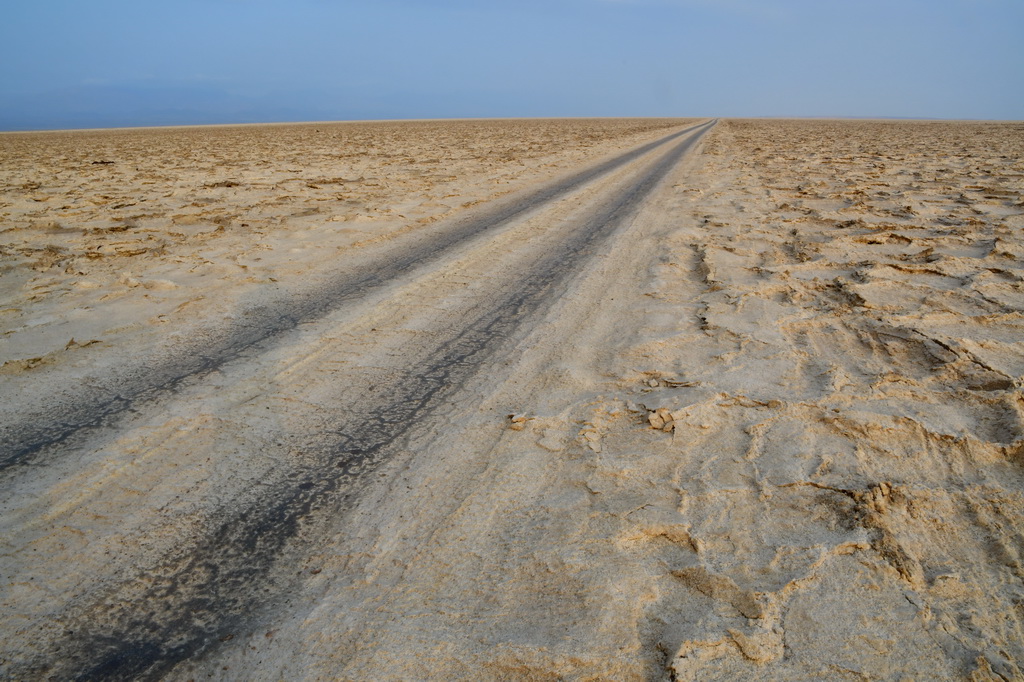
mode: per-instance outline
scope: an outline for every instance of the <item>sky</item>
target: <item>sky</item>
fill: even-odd
[[[796,116],[1024,119],[1024,0],[367,0],[89,0],[7,0],[0,23],[0,130],[319,120],[430,118],[606,116]]]

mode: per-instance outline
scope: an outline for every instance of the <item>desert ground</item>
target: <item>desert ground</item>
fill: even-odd
[[[842,120],[567,119],[332,123],[0,134],[0,675],[3,679],[338,680],[1021,680],[1024,665],[1024,123]]]

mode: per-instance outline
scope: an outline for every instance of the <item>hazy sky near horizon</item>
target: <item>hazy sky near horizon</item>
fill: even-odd
[[[1024,109],[1024,0],[459,0],[377,0],[373,2],[318,0],[181,0],[146,3],[117,0],[38,0],[7,5],[0,27],[0,130],[264,121],[390,118],[563,116],[860,116],[1023,119]]]

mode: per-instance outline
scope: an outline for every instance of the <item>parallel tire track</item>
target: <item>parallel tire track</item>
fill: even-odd
[[[497,295],[447,337],[436,340],[425,361],[403,369],[380,391],[370,394],[353,407],[343,422],[306,440],[304,460],[269,486],[246,496],[196,539],[180,545],[154,565],[138,568],[144,579],[111,586],[85,603],[71,606],[61,620],[66,632],[14,673],[14,677],[56,676],[84,679],[126,679],[155,678],[167,673],[179,662],[202,654],[245,623],[287,586],[274,583],[273,566],[306,529],[327,512],[336,517],[357,493],[357,483],[462,387],[487,358],[522,326],[536,319],[552,302],[552,294],[584,268],[595,248],[630,220],[653,189],[714,122],[697,127],[642,170],[628,186],[596,207],[578,228],[567,232],[557,247],[544,252],[512,280],[502,284]],[[569,190],[548,188],[545,202]],[[318,302],[306,311],[330,309],[335,303]],[[640,148],[650,152],[657,144]]]
[[[75,445],[94,430],[113,425],[123,414],[141,409],[144,404],[173,395],[190,383],[198,381],[302,324],[314,321],[383,287],[398,278],[432,262],[466,241],[485,234],[632,162],[651,151],[708,124],[700,124],[672,134],[532,192],[499,202],[495,207],[454,223],[448,230],[427,235],[412,235],[402,240],[401,249],[390,249],[381,259],[351,269],[319,290],[281,300],[276,304],[245,312],[243,321],[234,323],[196,347],[183,347],[169,357],[132,362],[116,376],[97,381],[76,390],[66,390],[43,401],[42,411],[33,411],[0,426],[0,471],[22,462],[28,463]]]

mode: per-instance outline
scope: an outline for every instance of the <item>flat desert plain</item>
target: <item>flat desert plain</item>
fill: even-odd
[[[1020,680],[1024,670],[1024,123],[810,120],[576,119],[338,123],[1,134],[0,158],[0,676],[6,679],[611,680]]]

